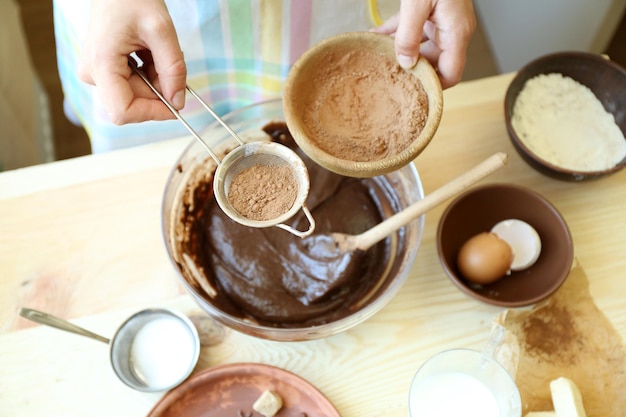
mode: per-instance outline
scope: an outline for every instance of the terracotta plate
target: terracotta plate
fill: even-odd
[[[210,368],[193,375],[179,386],[165,394],[149,413],[148,417],[184,416],[189,417],[263,417],[252,409],[252,405],[265,390],[271,390],[279,394],[283,400],[283,406],[276,417],[303,417],[340,417],[339,413],[328,399],[315,387],[300,377],[290,372],[270,365],[251,363],[237,363]]]

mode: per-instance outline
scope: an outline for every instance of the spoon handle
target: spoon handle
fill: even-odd
[[[34,322],[83,336],[87,337],[109,344],[110,340],[104,337],[87,330],[63,319],[37,310],[26,308],[20,308],[19,314],[23,317]]]
[[[366,250],[389,235],[403,226],[441,203],[465,190],[473,184],[505,165],[509,156],[501,151],[488,158],[470,170],[454,179],[428,195],[368,230],[358,235],[353,236],[354,242],[357,249]]]

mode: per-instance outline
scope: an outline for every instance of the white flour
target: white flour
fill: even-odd
[[[597,171],[613,167],[626,157],[626,141],[612,114],[608,113],[591,90],[569,77],[556,73],[534,76],[527,81],[516,100],[511,121],[513,128],[526,146],[539,157],[555,165],[581,172]]]

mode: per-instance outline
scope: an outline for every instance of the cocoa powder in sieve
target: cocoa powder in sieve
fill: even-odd
[[[275,219],[291,209],[297,196],[298,185],[291,168],[286,166],[255,164],[243,170],[233,178],[228,191],[228,200],[235,210],[244,217],[252,220],[263,221]]]
[[[309,136],[324,152],[339,158],[351,161],[374,161],[399,154],[413,142],[425,126],[428,114],[428,95],[419,79],[399,66],[396,61],[376,52],[364,50],[345,52],[330,51],[323,60],[324,64],[311,83],[309,91],[302,91],[303,99],[307,101],[303,121]]]

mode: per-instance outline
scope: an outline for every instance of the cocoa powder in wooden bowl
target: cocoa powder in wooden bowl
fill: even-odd
[[[420,58],[416,67],[410,70],[402,69],[396,61],[393,37],[370,32],[351,32],[329,38],[313,46],[296,62],[289,74],[284,88],[283,109],[287,124],[300,148],[313,160],[330,171],[351,177],[371,177],[393,171],[413,161],[429,143],[438,128],[443,108],[443,96],[440,81],[434,69],[425,58]]]

